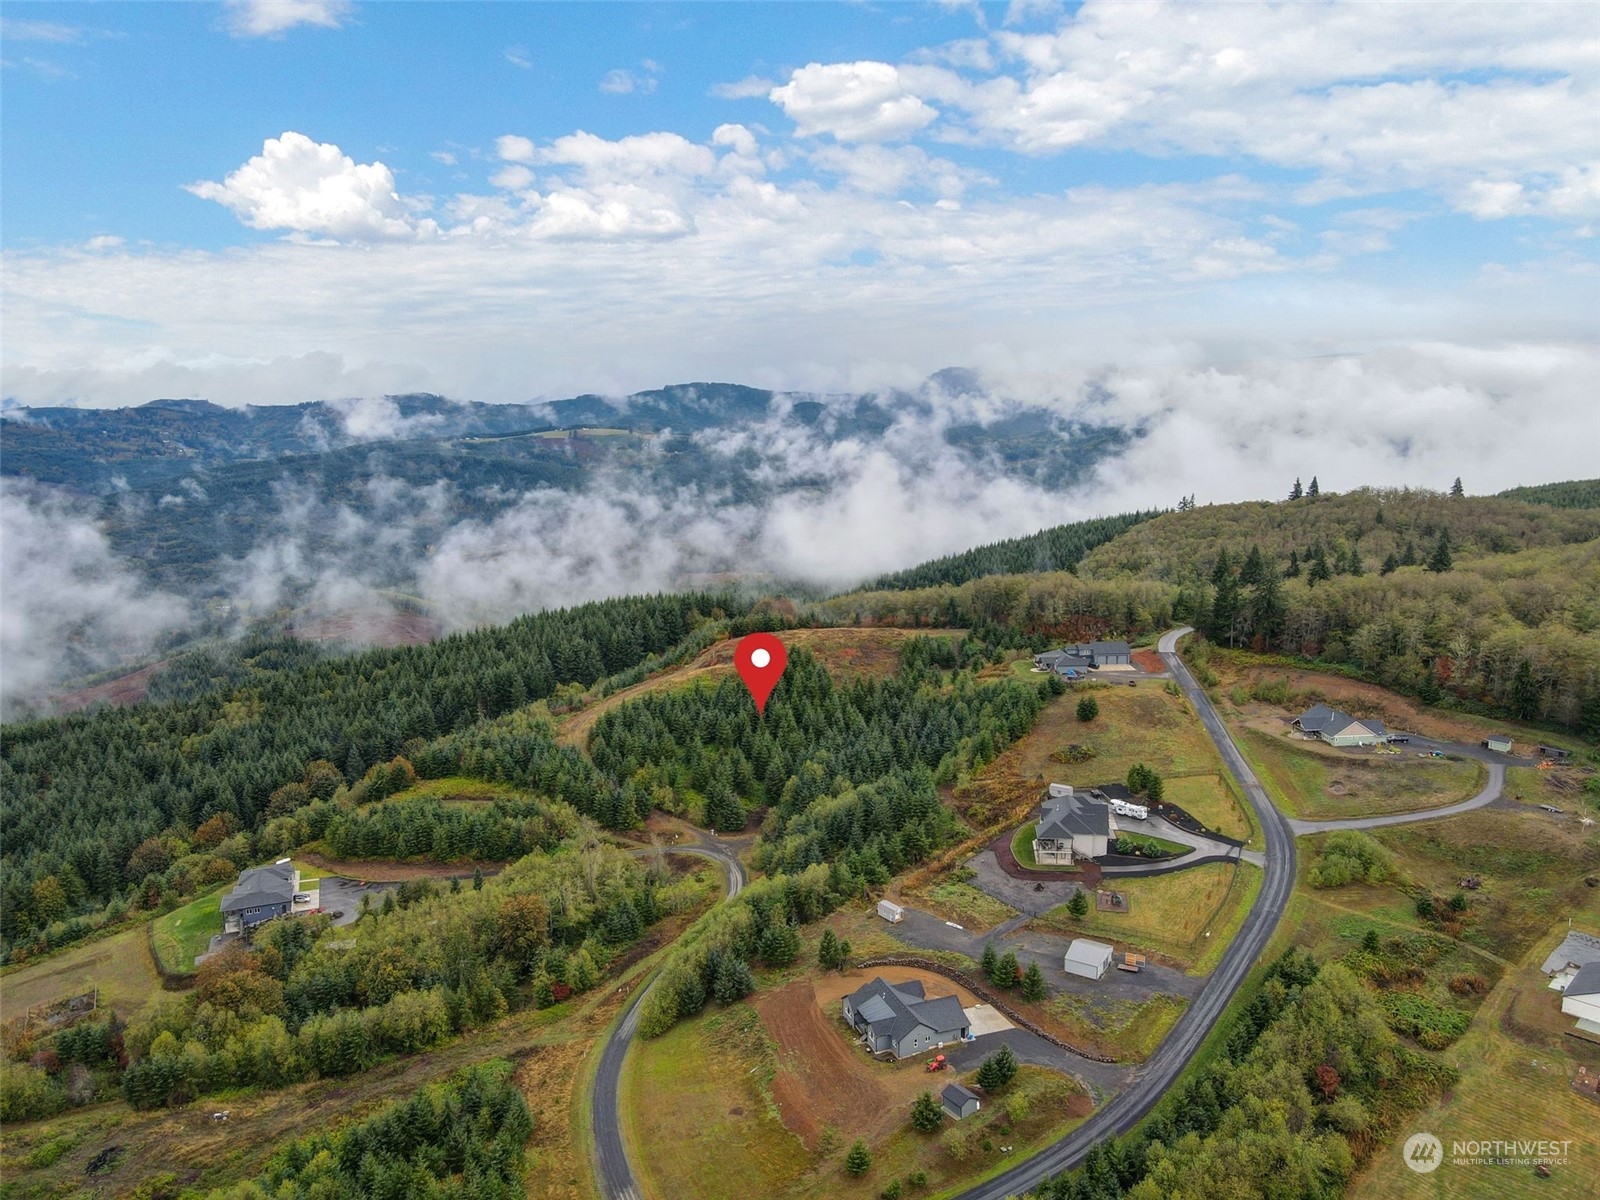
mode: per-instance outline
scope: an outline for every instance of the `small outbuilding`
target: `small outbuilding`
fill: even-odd
[[[954,1120],[960,1120],[978,1111],[981,1106],[980,1098],[973,1092],[959,1083],[952,1083],[944,1088],[941,1094],[942,1106],[945,1113]]]
[[[1540,745],[1536,748],[1540,757],[1554,761],[1565,761],[1571,759],[1572,751],[1566,748],[1544,745]]]
[[[1512,734],[1504,733],[1495,733],[1484,739],[1482,745],[1491,751],[1508,754],[1512,752],[1513,742]]]
[[[892,923],[897,923],[903,920],[904,911],[903,907],[887,900],[880,900],[877,906],[877,914],[882,918]]]
[[[1111,967],[1114,955],[1113,946],[1081,938],[1073,941],[1067,950],[1064,961],[1064,970],[1068,973],[1095,980],[1102,979]]]

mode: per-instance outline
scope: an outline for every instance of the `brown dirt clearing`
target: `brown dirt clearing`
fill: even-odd
[[[925,1069],[926,1054],[896,1063],[877,1062],[858,1045],[840,1017],[840,999],[877,976],[896,984],[920,979],[929,998],[955,994],[967,1008],[980,1002],[966,990],[933,973],[888,966],[797,981],[755,997],[754,1004],[776,1048],[780,1065],[770,1087],[786,1127],[815,1151],[826,1128],[831,1127],[845,1137],[886,1135],[903,1124],[910,1104],[921,1091],[943,1085],[955,1078],[953,1073],[929,1074]]]

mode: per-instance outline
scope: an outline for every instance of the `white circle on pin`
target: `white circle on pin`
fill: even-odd
[[[764,648],[755,648],[751,655],[751,659],[752,665],[758,668],[765,668],[771,663],[771,656],[769,651]]]

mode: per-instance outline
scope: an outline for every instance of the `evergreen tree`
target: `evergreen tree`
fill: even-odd
[[[1352,544],[1349,550],[1346,568],[1348,574],[1358,577],[1364,574],[1364,565],[1360,556],[1358,547]]]
[[[1004,1043],[998,1052],[986,1058],[980,1066],[976,1081],[987,1092],[992,1093],[1003,1088],[1013,1080],[1017,1072],[1018,1062],[1008,1043]]]
[[[1076,707],[1076,715],[1078,720],[1085,723],[1094,721],[1099,716],[1099,708],[1097,700],[1092,696],[1086,695],[1080,699]]]
[[[1022,985],[1022,995],[1024,999],[1033,1002],[1039,1002],[1045,1000],[1047,993],[1045,979],[1037,960],[1031,962],[1024,975]]]
[[[482,891],[484,884],[484,876],[480,866],[475,866],[473,874],[472,886],[474,891]]]
[[[1252,545],[1238,576],[1241,585],[1248,586],[1257,586],[1267,577],[1268,569],[1258,545]]]
[[[1227,566],[1226,551],[1218,561],[1219,570],[1214,571],[1213,576],[1216,588],[1212,601],[1211,627],[1208,633],[1212,640],[1220,643],[1226,641],[1231,647],[1234,643],[1236,629],[1241,607],[1241,596],[1238,579]]]
[[[1518,665],[1512,683],[1510,695],[1510,707],[1513,714],[1520,720],[1532,720],[1539,715],[1541,696],[1541,690],[1534,676],[1531,665],[1527,659],[1523,659]]]
[[[1413,566],[1417,564],[1418,558],[1415,543],[1408,539],[1399,561],[1399,566]]]
[[[1089,912],[1089,902],[1086,892],[1080,888],[1075,890],[1067,905],[1069,913],[1076,919],[1082,920]]]
[[[1427,564],[1427,568],[1430,572],[1441,573],[1450,571],[1453,566],[1453,560],[1448,531],[1441,530],[1440,536],[1435,548],[1431,555]]]
[[[1289,500],[1297,500],[1303,497],[1304,491],[1301,480],[1297,477],[1289,496]]]
[[[857,1139],[848,1151],[844,1162],[845,1170],[855,1176],[863,1175],[871,1168],[872,1162],[871,1154],[863,1140]]]
[[[1385,576],[1389,575],[1399,567],[1400,563],[1398,556],[1392,550],[1386,557],[1380,569],[1380,575]]]
[[[936,1101],[930,1091],[925,1090],[916,1098],[911,1110],[911,1123],[919,1132],[930,1133],[937,1131],[943,1122],[943,1113],[941,1105]]]
[[[713,994],[718,1002],[725,1005],[731,1004],[747,995],[754,990],[754,983],[748,964],[740,957],[731,954],[724,956],[717,972],[713,986]]]
[[[1313,586],[1318,582],[1330,579],[1332,575],[1322,547],[1318,545],[1315,549],[1307,575],[1308,584]]]
[[[1461,478],[1456,476],[1450,489],[1450,495],[1453,497],[1464,497],[1464,490]]]
[[[1289,563],[1284,573],[1284,578],[1288,579],[1293,578],[1298,578],[1301,574],[1301,567],[1299,557],[1297,551],[1291,549],[1290,554]]]
[[[1320,493],[1318,478],[1314,475],[1307,489],[1306,493],[1308,497],[1317,497]]]
[[[840,962],[839,949],[839,941],[832,928],[826,928],[823,932],[819,946],[818,957],[819,965],[826,970],[832,970],[837,968]]]
[[[1255,633],[1264,639],[1269,648],[1279,640],[1286,625],[1288,608],[1283,596],[1281,585],[1275,573],[1268,571],[1255,590],[1249,603],[1252,626]]]
[[[985,943],[980,962],[980,968],[985,977],[993,979],[996,973],[999,959],[998,953],[992,943]]]

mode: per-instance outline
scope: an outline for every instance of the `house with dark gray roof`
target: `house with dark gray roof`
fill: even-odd
[[[1294,727],[1311,736],[1335,746],[1365,746],[1387,742],[1389,737],[1382,722],[1374,718],[1357,718],[1319,702],[1293,721]]]
[[[287,858],[275,863],[242,871],[235,887],[221,902],[225,932],[241,933],[276,917],[287,915],[292,910],[294,897],[299,890],[299,872]]]
[[[889,1052],[897,1059],[922,1053],[949,1043],[965,1040],[969,1033],[969,1023],[959,999],[954,996],[926,999],[922,982],[914,980],[892,985],[878,976],[842,1000],[843,1017],[873,1053]]]
[[[943,1111],[954,1120],[960,1120],[978,1111],[981,1106],[979,1097],[973,1092],[959,1083],[952,1083],[944,1088],[941,1094]]]
[[[1033,661],[1035,666],[1064,675],[1085,673],[1089,670],[1109,666],[1131,666],[1131,646],[1123,641],[1094,641],[1087,643],[1079,643],[1048,651],[1034,657]]]
[[[1592,1036],[1600,1036],[1600,962],[1591,962],[1580,969],[1570,980],[1563,992],[1561,1010],[1564,1014],[1576,1017],[1576,1030]]]
[[[1109,805],[1103,797],[1077,792],[1068,784],[1051,784],[1043,802],[1032,845],[1036,863],[1051,866],[1071,865],[1076,859],[1095,858],[1105,855],[1116,835],[1116,825]]]

